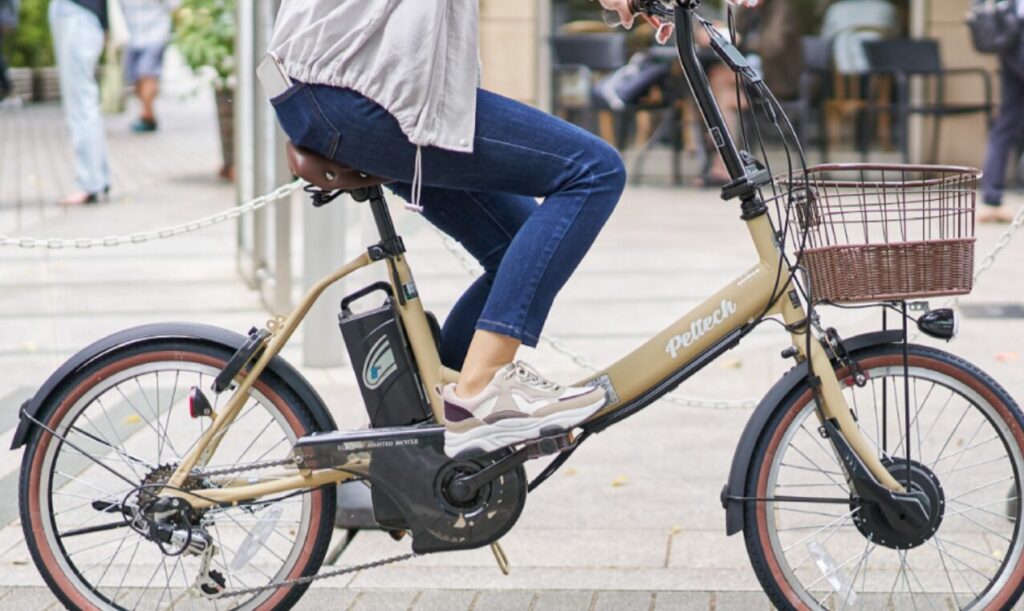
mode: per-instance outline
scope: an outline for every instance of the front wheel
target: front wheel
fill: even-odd
[[[1024,588],[1020,502],[1024,464],[1024,420],[1016,403],[994,380],[969,363],[941,351],[921,346],[909,347],[909,375],[905,377],[902,345],[890,345],[853,354],[868,379],[863,387],[856,385],[846,370],[836,371],[861,433],[897,479],[927,493],[935,512],[930,526],[916,533],[891,527],[877,506],[856,500],[830,442],[821,436],[814,398],[807,386],[792,393],[765,429],[755,452],[745,492],[751,498],[802,497],[816,502],[748,501],[743,534],[754,570],[773,603],[781,609],[1011,609]],[[907,457],[904,409],[910,404],[910,453]],[[905,380],[909,382],[909,403],[906,399]]]
[[[229,507],[212,508],[188,519],[198,535],[208,537],[213,545],[209,556],[184,550],[193,543],[187,537],[184,544],[162,543],[131,524],[131,517],[144,514],[152,491],[165,482],[208,425],[208,418],[191,418],[187,396],[191,387],[207,388],[233,354],[227,349],[197,341],[154,339],[102,356],[64,382],[39,412],[42,421],[61,438],[38,428],[28,443],[22,462],[20,489],[21,517],[27,544],[39,571],[64,606],[80,609],[228,609],[281,609],[290,607],[303,593],[305,586],[265,590],[221,601],[195,595],[201,576],[209,576],[230,590],[248,589],[317,572],[332,534],[335,501],[333,486]],[[297,438],[317,431],[312,416],[286,384],[268,372],[259,377],[205,471],[286,458]],[[209,477],[197,471],[183,486],[197,492],[222,485],[227,476]],[[213,405],[225,403],[228,392]]]

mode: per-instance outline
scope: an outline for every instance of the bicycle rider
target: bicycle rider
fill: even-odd
[[[614,210],[626,183],[625,168],[617,151],[587,131],[531,107],[480,88],[480,68],[477,42],[478,0],[290,0],[281,4],[270,49],[294,84],[272,101],[281,125],[293,143],[360,171],[395,180],[389,187],[437,227],[462,244],[481,264],[485,272],[459,298],[443,326],[441,349],[442,364],[461,371],[459,382],[440,389],[445,404],[446,451],[451,455],[470,449],[492,450],[536,437],[553,428],[569,430],[605,405],[605,391],[598,387],[569,387],[551,382],[515,356],[520,345],[535,346],[554,300]],[[604,8],[618,12],[627,27],[634,22],[626,0],[598,0]]]

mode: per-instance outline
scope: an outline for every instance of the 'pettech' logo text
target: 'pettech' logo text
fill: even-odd
[[[720,325],[737,311],[737,306],[733,301],[723,300],[719,309],[715,311],[712,315],[697,319],[691,322],[689,330],[672,338],[666,346],[666,350],[673,359],[677,357],[681,349],[692,345],[712,329]]]

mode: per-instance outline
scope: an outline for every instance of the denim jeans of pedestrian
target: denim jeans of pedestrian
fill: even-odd
[[[1001,80],[1001,100],[999,116],[991,128],[982,181],[983,202],[990,205],[1001,205],[1004,191],[1007,168],[1011,153],[1018,150],[1024,136],[1024,39],[1013,50],[1000,56]]]
[[[104,44],[104,32],[97,15],[70,0],[51,0],[49,7],[49,19],[58,68],[63,109],[73,149],[75,179],[79,188],[89,193],[98,194],[110,186],[110,181],[104,125],[100,110],[99,90],[96,80],[96,69]]]
[[[3,29],[4,25],[0,24],[0,100],[10,92],[12,87],[9,79],[7,63],[3,55],[3,44],[4,34]]]
[[[478,90],[474,153],[458,153],[430,147],[422,148],[422,216],[457,241],[479,261],[484,271],[455,304],[443,327],[441,356],[443,364],[460,370],[475,329],[487,330],[521,340],[526,346],[535,346],[556,296],[576,268],[616,206],[626,182],[622,159],[616,151],[591,133],[533,108],[484,90]],[[409,201],[417,151],[404,134],[395,119],[381,106],[351,90],[319,85],[297,84],[273,101],[282,127],[294,143],[368,173],[393,179],[392,191]]]

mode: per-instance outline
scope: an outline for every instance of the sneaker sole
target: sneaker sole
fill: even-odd
[[[463,433],[445,432],[445,452],[448,457],[454,457],[465,454],[487,453],[519,443],[552,434],[563,433],[584,421],[606,404],[606,399],[602,398],[592,404],[569,410],[557,412],[541,418],[509,418],[490,424],[483,425]]]

